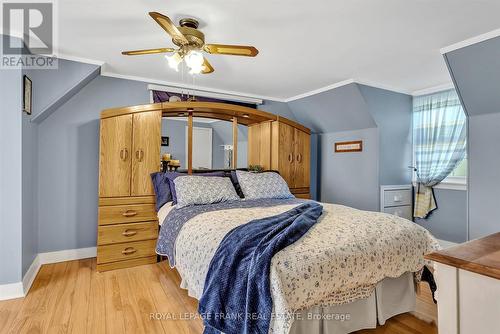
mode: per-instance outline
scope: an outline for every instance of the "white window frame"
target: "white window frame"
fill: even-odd
[[[467,176],[461,177],[463,176],[448,176],[442,181],[434,187],[435,189],[458,190],[466,191],[467,189]],[[415,187],[417,184],[417,176],[415,171],[413,171],[412,176],[412,182]],[[413,154],[413,166],[415,166],[415,157]]]

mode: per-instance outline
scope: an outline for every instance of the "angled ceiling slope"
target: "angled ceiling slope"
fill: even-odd
[[[359,87],[356,83],[351,83],[331,90],[314,95],[305,97],[301,99],[288,102],[288,106],[297,120],[299,122],[310,128],[313,133],[323,133],[356,130],[370,128],[376,128],[377,126],[361,93]]]
[[[42,122],[45,119],[54,111],[68,100],[82,88],[93,79],[99,75],[101,66],[90,64],[60,59],[58,61],[58,70],[25,70],[24,73],[32,80],[33,86],[33,114],[32,121],[38,123]]]
[[[457,90],[460,95],[466,111],[469,116],[500,112],[500,36],[444,53],[444,57],[446,61]]]

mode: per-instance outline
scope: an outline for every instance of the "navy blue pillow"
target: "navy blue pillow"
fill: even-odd
[[[244,194],[243,193],[237,177],[236,170],[235,172],[234,170],[230,172],[230,178],[236,191],[240,198],[244,198]]]
[[[170,189],[169,180],[167,177],[166,173],[161,172],[151,173],[151,177],[156,197],[156,210],[158,211],[165,204],[173,199],[172,194]]]
[[[177,202],[177,199],[175,189],[175,185],[173,181],[178,177],[187,175],[186,173],[172,172],[157,172],[151,174],[151,177],[156,197],[156,210],[158,211],[162,206],[168,202],[172,201],[174,206]],[[215,176],[224,177],[225,173],[223,171],[219,172],[214,172],[200,173],[194,174],[201,176]]]

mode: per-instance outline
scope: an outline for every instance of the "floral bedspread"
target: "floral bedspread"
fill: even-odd
[[[376,284],[386,277],[398,277],[406,272],[417,272],[424,266],[424,255],[439,248],[439,244],[427,230],[408,220],[384,213],[363,211],[344,206],[331,204],[323,204],[324,210],[318,222],[301,239],[277,253],[272,260],[270,273],[274,315],[270,328],[270,333],[288,333],[293,320],[291,316],[295,311],[303,310],[315,305],[337,305],[351,302],[357,299],[369,297],[372,293]],[[253,220],[279,214],[293,208],[296,204],[268,207],[239,208],[202,213],[192,218],[184,224],[176,240],[175,250],[176,267],[182,278],[182,287],[187,289],[190,295],[199,299],[203,292],[204,282],[210,262],[219,244],[227,232],[237,226]]]

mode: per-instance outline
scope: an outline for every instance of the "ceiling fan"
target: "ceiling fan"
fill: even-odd
[[[140,55],[164,53],[174,53],[170,56],[166,56],[169,66],[177,71],[180,63],[184,60],[186,64],[190,69],[193,74],[201,73],[206,74],[214,72],[214,68],[202,54],[201,50],[211,54],[233,55],[240,56],[254,57],[258,54],[258,50],[252,46],[229,45],[219,44],[205,44],[205,35],[198,29],[199,23],[196,19],[190,18],[184,18],[179,21],[179,26],[175,26],[169,17],[157,12],[150,12],[149,14],[171,37],[173,43],[179,48],[162,48],[127,51],[123,51],[122,55]]]

